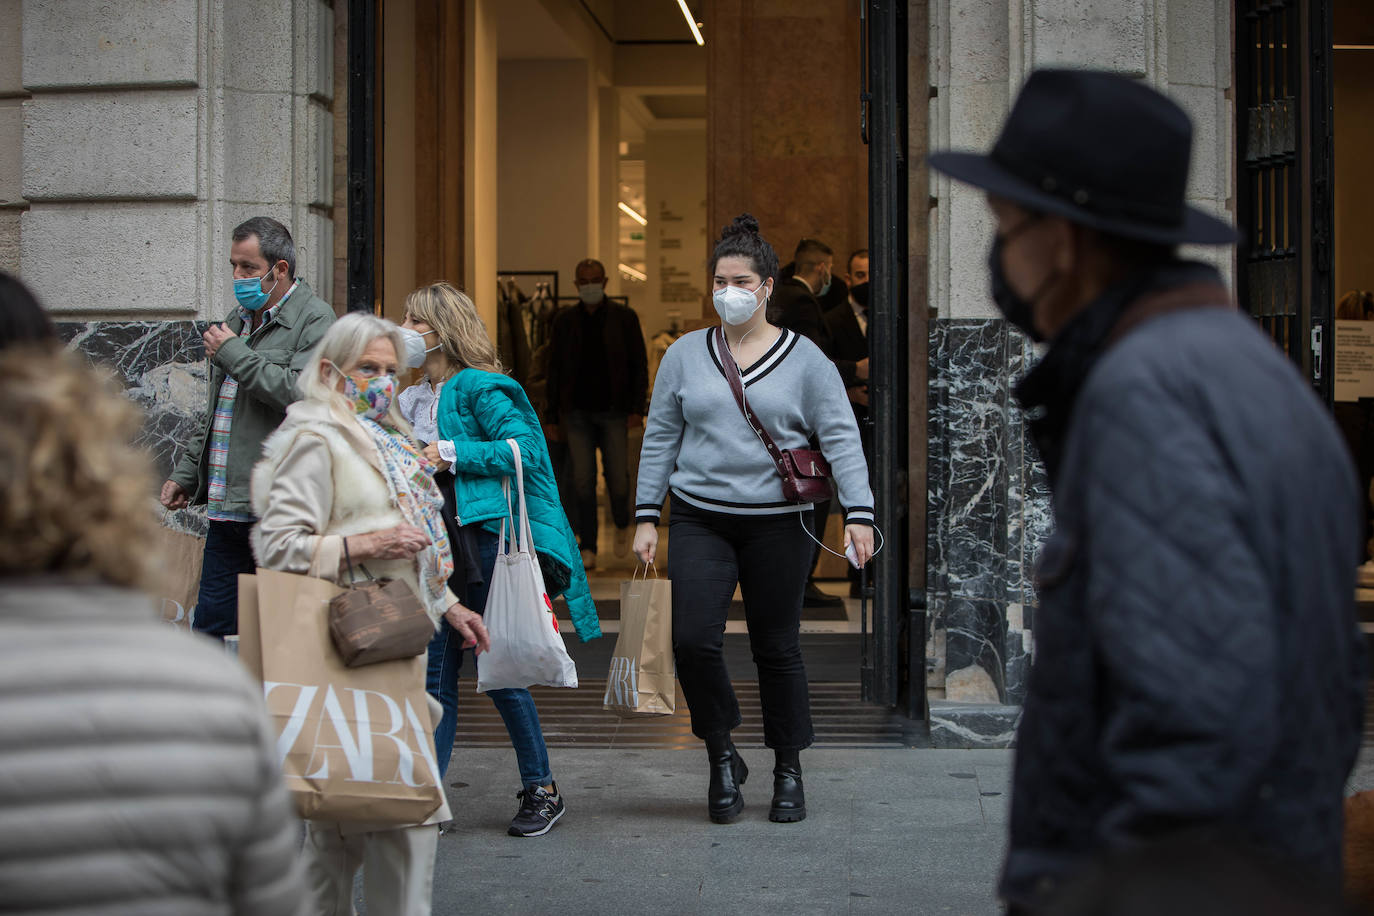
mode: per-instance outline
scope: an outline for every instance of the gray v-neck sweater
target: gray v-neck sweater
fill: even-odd
[[[742,414],[723,373],[709,328],[686,334],[668,348],[657,371],[641,450],[636,499],[636,521],[657,523],[667,490],[685,502],[705,510],[738,515],[776,514],[809,508],[783,500],[781,476],[763,445]],[[813,342],[785,328],[763,357],[741,372],[748,403],[779,449],[806,448],[814,435],[832,470],[847,523],[874,523],[873,501],[858,429],[838,370]]]

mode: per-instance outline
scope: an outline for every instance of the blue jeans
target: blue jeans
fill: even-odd
[[[209,521],[196,608],[193,615],[192,626],[194,630],[219,639],[237,633],[238,574],[254,574],[256,565],[249,538],[253,522]]]
[[[596,451],[600,449],[613,522],[617,528],[626,528],[630,523],[627,413],[609,411],[568,410],[562,419],[573,470],[573,486],[577,507],[577,532],[580,548],[596,554],[599,516],[597,509],[596,474]]]
[[[459,692],[458,681],[464,654],[462,637],[444,620],[428,649],[427,691],[442,705],[443,713],[435,734],[437,757],[441,774],[446,774],[455,740]],[[534,700],[526,688],[491,690],[488,694],[501,715],[515,750],[522,786],[548,785],[553,782],[546,746]],[[498,548],[498,535],[484,530],[477,537],[484,581],[470,588],[466,606],[478,613],[484,612]]]

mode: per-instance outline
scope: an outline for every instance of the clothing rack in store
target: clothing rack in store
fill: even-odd
[[[497,271],[498,304],[503,325],[508,325],[512,340],[511,348],[530,353],[537,350],[547,342],[551,333],[553,318],[558,308],[558,272],[554,270],[526,270],[522,271]],[[524,383],[526,374],[523,370],[514,374]],[[500,346],[504,356],[508,350],[505,346]]]

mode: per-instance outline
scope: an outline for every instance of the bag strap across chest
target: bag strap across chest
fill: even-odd
[[[730,387],[735,400],[745,419],[761,441],[781,476],[785,479],[789,477],[782,453],[750,407],[743,388],[742,375],[730,350],[721,326],[716,326],[711,329],[712,339],[718,354],[721,371]]]

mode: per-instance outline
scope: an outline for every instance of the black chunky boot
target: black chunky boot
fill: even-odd
[[[730,823],[743,811],[744,803],[740,788],[747,779],[748,769],[742,757],[733,745],[727,732],[706,738],[706,744],[710,769],[710,780],[708,792],[708,811],[711,821],[718,823]]]
[[[782,823],[798,822],[806,818],[805,802],[798,750],[775,750],[774,791],[769,816],[770,821]]]

